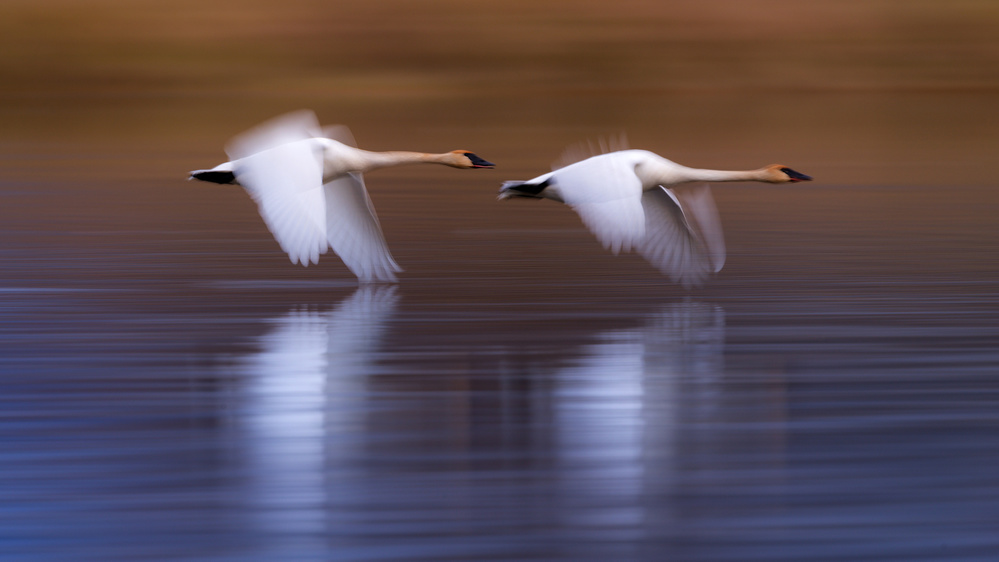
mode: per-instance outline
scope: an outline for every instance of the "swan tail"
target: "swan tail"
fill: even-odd
[[[508,181],[504,182],[500,190],[498,198],[500,200],[519,197],[540,199],[543,198],[540,193],[549,186],[549,181],[545,180],[539,183],[534,183],[522,181]]]
[[[197,170],[190,172],[189,180],[197,180],[219,184],[235,184],[235,174],[231,171],[213,170]]]

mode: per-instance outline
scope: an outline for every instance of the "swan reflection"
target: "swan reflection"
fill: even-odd
[[[718,392],[719,375],[723,372],[724,311],[718,306],[694,302],[668,304],[647,317],[639,328],[607,331],[597,336],[597,343],[583,347],[575,364],[559,372],[555,381],[554,411],[562,490],[576,508],[568,511],[568,522],[614,533],[633,533],[650,522],[643,497],[671,484],[680,422],[691,418],[690,408],[711,408],[718,403],[712,396]]]
[[[258,340],[259,351],[246,358],[244,368],[247,382],[241,419],[247,432],[251,511],[255,518],[254,526],[261,532],[274,535],[267,543],[285,556],[322,549],[322,532],[329,523],[327,491],[329,487],[330,461],[344,456],[342,449],[357,440],[337,439],[338,454],[331,457],[327,450],[330,432],[349,432],[358,425],[356,398],[363,392],[366,377],[373,371],[378,347],[398,301],[395,287],[363,286],[333,309],[325,312],[309,307],[297,308],[274,320],[272,330]],[[282,546],[278,537],[289,543]]]
[[[363,287],[330,312],[298,308],[273,321],[272,331],[258,340],[259,352],[244,360],[249,381],[242,404],[247,446],[249,524],[274,560],[321,556],[350,547],[356,538],[379,528],[389,540],[442,528],[468,533],[503,510],[514,527],[585,529],[587,536],[619,545],[677,517],[646,501],[649,494],[675,494],[680,428],[701,408],[711,408],[722,367],[725,313],[717,306],[693,302],[673,303],[632,321],[638,326],[580,335],[587,345],[566,348],[540,364],[530,359],[536,350],[504,346],[497,362],[496,348],[461,340],[450,331],[468,329],[427,316],[416,323],[398,324],[398,330],[419,329],[399,336],[390,357],[380,346],[398,300],[393,289]],[[511,483],[529,474],[531,494],[509,496]],[[480,357],[474,368],[453,358]],[[426,559],[442,554],[427,545]],[[631,553],[613,551],[610,558]]]

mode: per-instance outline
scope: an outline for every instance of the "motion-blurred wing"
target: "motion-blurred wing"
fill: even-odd
[[[588,141],[569,146],[565,150],[557,161],[553,163],[552,168],[554,170],[564,168],[595,156],[628,149],[628,141],[625,133],[622,132],[616,136],[608,138],[600,138],[597,143]]]
[[[353,174],[328,182],[325,186],[327,210],[327,238],[330,245],[348,267],[362,282],[379,281],[397,281],[395,273],[403,271],[394,260],[389,250],[361,174]],[[356,147],[356,143],[350,129],[343,125],[323,126],[322,133],[325,138],[333,139],[347,146]]]
[[[355,149],[357,145],[353,136],[349,128],[344,125],[331,125],[322,127],[322,136],[339,142],[348,146],[355,147]]]
[[[685,209],[681,202],[673,192],[663,187],[643,193],[642,202],[645,217],[646,235],[637,246],[638,253],[673,281],[688,287],[701,284],[710,273],[718,271],[724,261],[724,244],[722,240],[720,249],[721,255],[717,254],[721,233],[714,204],[709,191],[699,194],[688,201],[685,195],[685,203],[692,202],[691,208]],[[691,215],[699,215],[698,226],[708,223],[708,227],[717,227],[707,238],[710,243],[691,225]]]
[[[345,264],[362,282],[381,281],[393,282],[397,280],[395,273],[402,271],[390,253],[361,174],[351,174],[334,180],[325,184],[326,233],[328,243]]]
[[[322,181],[322,168],[321,155],[311,141],[305,140],[282,145],[253,154],[236,161],[235,173],[238,181],[257,203],[261,216],[277,241],[293,262],[307,266],[310,262],[317,263],[320,255],[326,251],[327,245],[325,212],[326,204]]]
[[[689,224],[702,243],[713,273],[721,271],[726,259],[726,247],[720,218],[710,189],[706,184],[673,193],[678,199]]]
[[[305,265],[318,262],[319,255],[325,252],[327,246],[325,232],[324,202],[321,156],[308,140],[319,135],[321,130],[313,111],[299,110],[273,118],[233,138],[226,146],[226,151],[233,163],[237,180],[257,203],[261,215],[272,234],[293,263]]]
[[[581,218],[585,226],[594,234],[604,247],[616,254],[622,251],[630,251],[643,239],[645,232],[643,211],[640,198],[616,200],[598,203],[585,203],[571,206]]]
[[[227,143],[226,150],[231,160],[243,158],[279,146],[310,138],[314,138],[321,135],[321,129],[314,113],[309,110],[299,110],[275,117],[248,130],[236,136]]]
[[[583,222],[605,247],[615,253],[632,250],[644,237],[646,225],[641,199],[642,191],[641,182],[629,164],[611,154],[591,158],[556,171],[552,177],[555,187],[565,203],[574,209],[580,216]]]

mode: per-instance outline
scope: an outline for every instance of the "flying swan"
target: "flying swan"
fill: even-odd
[[[675,186],[696,182],[756,181],[774,183],[811,181],[810,177],[778,163],[751,171],[725,171],[688,168],[645,150],[621,150],[597,155],[569,164],[527,181],[507,181],[501,186],[499,200],[518,197],[554,200],[568,205],[579,214],[584,224],[606,248],[614,253],[635,251],[674,282],[688,287],[700,284],[712,273],[720,272],[725,260],[725,245],[719,217],[710,190],[706,185],[684,192],[673,190]]]
[[[331,248],[362,283],[376,281],[396,282],[396,273],[402,271],[391,255],[363,180],[362,173],[385,167],[416,163],[435,163],[457,168],[494,168],[493,164],[466,150],[457,150],[441,154],[398,151],[372,152],[356,148],[349,130],[345,126],[320,127],[313,111],[301,110],[277,117],[235,137],[225,148],[230,160],[211,169],[191,171],[189,179],[242,186],[258,205],[261,216],[274,237],[293,263],[318,263],[319,256]]]

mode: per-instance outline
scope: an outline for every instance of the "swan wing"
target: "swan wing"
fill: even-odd
[[[601,138],[595,143],[588,141],[575,144],[566,148],[557,161],[552,164],[552,169],[557,170],[585,160],[598,155],[605,154],[628,149],[628,141],[624,131],[619,134],[608,138]]]
[[[261,216],[276,240],[292,261],[307,266],[311,263],[317,263],[320,255],[327,250],[325,211],[325,195],[323,190],[321,152],[309,141],[300,141],[274,147],[239,159],[234,162],[234,170],[238,181],[257,204]]]
[[[344,125],[331,125],[322,127],[320,136],[337,141],[345,145],[356,148],[357,146],[356,142],[349,128]]]
[[[307,110],[299,110],[275,117],[233,138],[225,147],[238,181],[258,205],[259,212],[272,234],[293,263],[305,265],[318,262],[319,256],[327,250],[322,183],[322,160],[318,147],[308,140],[320,134],[321,130],[314,112]]]
[[[232,138],[226,145],[226,151],[232,160],[243,158],[282,145],[319,136],[323,133],[315,114],[309,110],[299,110],[272,118]]]
[[[605,248],[616,254],[630,251],[644,238],[645,232],[644,217],[641,200],[637,198],[628,198],[595,203],[583,203],[571,206],[579,215],[585,225],[597,238]]]
[[[374,208],[361,174],[349,174],[325,184],[327,211],[327,236],[329,244],[349,268],[364,282],[377,281],[397,281],[395,273],[403,271],[390,254]],[[350,147],[356,147],[356,142],[349,128],[343,124],[322,127],[322,136]]]
[[[645,236],[645,218],[642,207],[642,187],[640,179],[635,175],[633,164],[622,158],[621,152],[594,157],[558,170],[552,176],[553,188],[565,203],[577,212],[586,226],[606,248],[615,253],[631,250]]]
[[[709,191],[700,193],[692,198],[685,196],[683,201],[672,191],[665,188],[659,188],[644,193],[642,200],[646,229],[645,236],[636,247],[638,253],[673,281],[688,287],[701,284],[710,273],[718,271],[724,261],[724,246],[716,211]],[[706,236],[699,234],[699,229],[706,225],[709,229],[716,228]]]
[[[349,174],[326,183],[324,187],[325,195],[326,234],[328,243],[351,271],[363,282],[381,281],[392,282],[397,281],[395,273],[402,271],[391,255],[361,174]]]
[[[716,273],[723,268],[726,258],[726,247],[720,217],[712,195],[711,189],[706,185],[696,187],[673,192],[679,201],[688,223],[703,245],[712,273]]]

